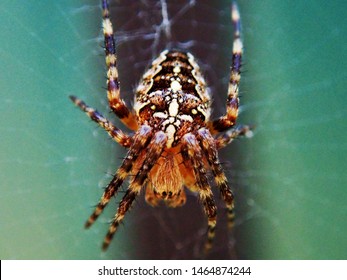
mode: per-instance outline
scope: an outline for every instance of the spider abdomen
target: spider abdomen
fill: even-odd
[[[151,126],[166,133],[168,138],[166,146],[169,148],[176,146],[179,142],[180,137],[187,133],[206,125],[210,114],[210,99],[204,78],[200,73],[200,69],[194,58],[191,54],[178,51],[170,51],[166,50],[160,54],[158,58],[154,60],[151,66],[144,75],[137,89],[134,108],[140,125],[146,124]]]

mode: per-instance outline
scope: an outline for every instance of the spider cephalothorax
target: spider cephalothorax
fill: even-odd
[[[237,119],[239,101],[238,97],[242,49],[240,34],[239,14],[236,5],[232,5],[232,20],[234,24],[234,41],[231,72],[230,76],[226,109],[225,115],[213,121],[210,120],[210,96],[199,67],[192,54],[175,50],[163,51],[144,74],[137,88],[133,110],[129,110],[120,96],[114,36],[107,1],[103,0],[103,27],[105,42],[106,63],[108,68],[107,77],[107,93],[110,107],[126,126],[135,131],[134,135],[129,135],[121,131],[99,113],[74,96],[70,97],[74,103],[87,113],[89,117],[103,127],[116,142],[129,149],[126,156],[101,198],[95,210],[86,223],[86,227],[91,226],[101,213],[111,198],[116,195],[119,188],[126,179],[130,178],[130,184],[120,203],[102,247],[106,249],[124,216],[141,190],[146,189],[145,199],[150,205],[155,206],[161,201],[171,207],[182,206],[186,200],[185,188],[197,193],[208,218],[208,236],[206,248],[210,249],[216,224],[216,207],[206,171],[211,170],[226,206],[228,210],[229,224],[233,223],[234,198],[218,157],[218,150],[240,135],[244,135],[250,131],[248,126],[234,127]]]

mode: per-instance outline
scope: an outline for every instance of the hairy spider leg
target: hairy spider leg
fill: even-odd
[[[119,129],[107,119],[100,113],[96,110],[90,107],[83,101],[74,96],[69,96],[73,103],[88,115],[90,119],[91,119],[101,126],[111,137],[114,140],[122,146],[128,148],[132,143],[132,137],[128,135],[121,130]]]
[[[217,209],[213,198],[213,194],[209,185],[208,180],[207,174],[203,159],[202,151],[198,142],[196,138],[191,132],[183,136],[182,152],[182,156],[184,160],[191,163],[193,169],[200,201],[202,202],[206,216],[207,215],[208,220],[207,239],[205,245],[205,254],[211,249],[214,238],[217,219]]]
[[[241,65],[243,46],[242,41],[240,37],[240,16],[238,8],[235,2],[232,5],[231,14],[234,30],[233,39],[232,62],[230,78],[229,80],[228,93],[226,105],[226,114],[218,119],[213,121],[209,125],[210,131],[214,134],[225,131],[235,125],[238,116],[239,100],[239,84],[241,76]]]
[[[132,169],[133,165],[141,151],[147,146],[150,139],[152,135],[152,129],[148,126],[143,125],[140,129],[134,136],[134,141],[125,158],[122,164],[119,168],[111,181],[106,188],[99,202],[94,211],[89,218],[85,224],[85,227],[88,228],[93,224],[103,211],[108,203],[112,196],[116,195],[117,191],[124,181]]]
[[[222,134],[217,136],[215,139],[215,141],[217,149],[219,149],[223,148],[239,137],[244,136],[250,139],[253,135],[253,127],[248,125],[240,125],[227,131]]]
[[[120,203],[115,216],[110,226],[107,234],[105,237],[102,248],[103,250],[107,249],[119,225],[122,221],[127,211],[128,211],[136,197],[139,193],[141,189],[144,185],[150,171],[161,155],[163,151],[167,141],[167,137],[165,133],[161,131],[156,132],[148,146],[145,156],[145,159],[141,167],[134,178],[131,182],[128,189],[125,194]]]
[[[226,205],[228,213],[228,227],[230,228],[233,226],[235,217],[234,212],[234,196],[228,184],[228,182],[218,157],[217,147],[216,147],[214,139],[210,133],[206,128],[202,128],[198,130],[198,139],[205,156],[212,170],[217,186]]]
[[[107,96],[109,101],[109,105],[112,110],[120,119],[126,126],[133,130],[137,130],[138,126],[136,117],[132,111],[128,109],[124,101],[120,96],[120,84],[118,78],[116,47],[113,28],[110,18],[109,11],[108,1],[104,0],[102,1],[103,17],[103,29],[105,49],[105,57],[107,69]]]

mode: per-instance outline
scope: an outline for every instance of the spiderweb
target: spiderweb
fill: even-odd
[[[68,99],[69,94],[77,95],[124,129],[109,111],[105,89],[105,73],[99,1],[56,1],[42,3],[4,0],[0,5],[0,24],[7,27],[0,33],[1,85],[2,93],[0,129],[0,158],[1,214],[0,257],[14,259],[185,259],[200,258],[206,230],[206,219],[195,195],[189,193],[187,204],[182,208],[149,207],[140,196],[118,231],[108,251],[102,254],[100,246],[126,185],[91,229],[84,231],[83,225],[121,161],[126,151],[110,140],[105,132],[87,119]],[[217,192],[218,226],[215,245],[209,258],[344,258],[347,244],[343,235],[347,227],[343,218],[347,210],[342,186],[346,186],[343,164],[346,153],[344,90],[343,82],[347,75],[346,68],[335,62],[329,54],[338,52],[342,61],[346,61],[346,32],[341,23],[344,17],[341,6],[314,2],[277,4],[279,1],[239,1],[242,19],[245,54],[241,90],[241,114],[239,123],[251,123],[257,126],[255,138],[236,141],[219,153],[237,200],[237,214],[236,227],[232,233],[227,233],[225,207]],[[232,40],[232,28],[230,20],[230,1],[177,0],[142,1],[111,1],[111,12],[116,33],[122,95],[131,106],[133,98],[133,91],[143,72],[154,57],[165,48],[187,49],[197,58],[214,97],[213,116],[223,115],[229,74]],[[311,18],[331,23],[317,28]],[[325,72],[327,68],[335,70],[333,75]],[[299,38],[301,45],[300,52],[296,52]]]

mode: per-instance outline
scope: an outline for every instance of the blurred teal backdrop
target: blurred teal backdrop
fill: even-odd
[[[107,135],[71,104],[68,98],[70,94],[78,95],[110,117],[104,88],[105,76],[100,27],[100,6],[98,0],[40,1],[2,0],[0,4],[0,86],[1,90],[0,113],[0,259],[13,259],[193,258],[184,254],[171,255],[153,244],[153,255],[139,252],[146,241],[142,236],[143,232],[159,231],[164,241],[169,240],[177,250],[185,251],[185,243],[181,243],[169,231],[161,230],[165,215],[174,220],[176,211],[149,208],[140,198],[118,233],[109,251],[102,254],[100,247],[107,225],[115,210],[114,202],[99,221],[88,231],[83,230],[83,224],[121,160],[125,152],[109,139]],[[221,152],[237,196],[237,210],[238,218],[232,242],[235,253],[231,256],[246,259],[347,259],[347,222],[346,165],[347,149],[346,116],[347,40],[346,17],[347,1],[240,1],[245,51],[244,70],[241,87],[243,108],[240,122],[257,125],[254,138],[237,141]],[[221,35],[220,42],[209,41],[210,32],[205,32],[206,42],[193,45],[209,75],[209,81],[221,84],[222,92],[215,98],[221,113],[226,92],[230,54],[231,39]],[[213,8],[222,22],[209,23],[223,34],[230,31],[228,1],[219,1]],[[151,22],[141,17],[144,26],[126,34],[127,21],[118,27],[119,38],[131,41],[133,36],[155,35],[151,31]],[[174,222],[173,229],[189,223],[191,208],[198,208],[200,226],[194,230],[204,233],[204,221],[199,206],[193,198],[191,203],[177,211],[183,214],[183,220]],[[133,61],[131,55],[120,56],[120,67],[127,68],[131,76],[133,66],[142,71],[149,61]],[[124,7],[114,12],[129,17],[129,24],[134,19]],[[154,216],[159,228],[149,228],[147,221]],[[125,93],[129,95],[135,82],[125,82]],[[198,1],[196,5],[208,12],[206,1]],[[218,60],[220,67],[211,66],[205,59]],[[150,50],[155,51],[155,36],[150,36]],[[217,244],[214,254],[218,258],[225,258],[217,252],[224,244]],[[203,48],[213,50],[205,57],[198,52]],[[205,21],[201,26],[200,33],[209,28]],[[123,49],[133,52],[133,45]],[[196,232],[190,231],[190,235],[194,240]],[[172,230],[165,224],[164,229]]]

